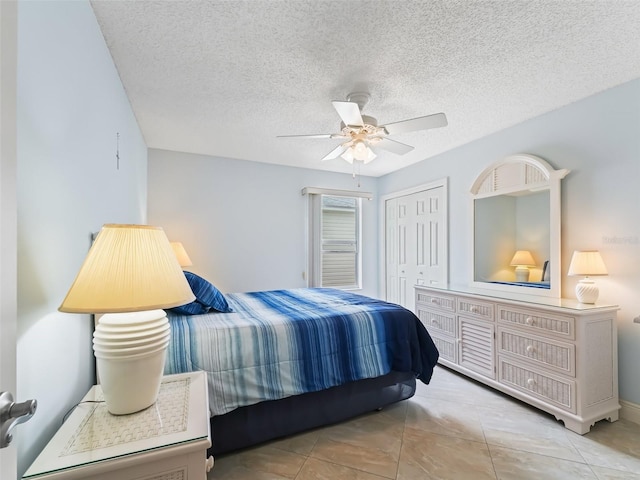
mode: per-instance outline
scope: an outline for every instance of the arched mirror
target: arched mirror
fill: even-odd
[[[560,228],[561,206],[560,181],[570,172],[565,169],[556,170],[542,158],[526,154],[516,154],[505,158],[487,167],[478,177],[471,188],[472,200],[472,253],[473,265],[471,282],[474,286],[510,292],[559,298],[561,294],[560,265]]]

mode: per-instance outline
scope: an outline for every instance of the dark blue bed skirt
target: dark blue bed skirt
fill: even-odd
[[[352,382],[325,390],[298,395],[239,408],[229,413],[211,418],[212,446],[208,453],[214,456],[326,425],[337,423],[362,414],[375,411],[397,402],[411,397],[415,394],[416,384],[415,375],[405,372],[392,372],[384,376]]]

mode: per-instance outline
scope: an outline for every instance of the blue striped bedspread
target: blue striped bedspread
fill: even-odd
[[[425,328],[413,313],[397,305],[340,290],[302,288],[298,289],[225,294],[232,312],[184,316],[170,313],[171,341],[168,350],[165,374],[202,370],[207,372],[210,405],[213,415],[220,415],[242,406],[328,388],[352,381],[380,376],[393,371],[412,372],[425,383],[429,382],[438,357],[438,351]]]

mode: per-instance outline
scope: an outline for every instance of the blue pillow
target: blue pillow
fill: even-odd
[[[212,310],[220,312],[231,312],[232,310],[229,306],[223,294],[218,289],[205,279],[191,272],[184,271],[187,280],[196,298],[196,300],[188,304],[169,309],[170,311],[184,315],[194,315],[206,313]]]

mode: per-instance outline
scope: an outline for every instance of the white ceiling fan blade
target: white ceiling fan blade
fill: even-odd
[[[323,156],[322,161],[329,160],[336,158],[346,151],[349,147],[351,143],[347,142],[338,146],[328,154],[324,157]]]
[[[275,137],[277,138],[329,138],[333,138],[333,134],[311,134],[309,135],[279,135]]]
[[[388,138],[383,138],[371,145],[375,148],[380,148],[391,152],[398,155],[403,155],[410,152],[410,151],[414,150],[414,147]]]
[[[333,101],[332,103],[338,114],[342,120],[345,125],[350,126],[361,126],[364,124],[358,104],[353,102],[341,101]]]
[[[439,113],[431,115],[416,118],[387,124],[383,126],[388,134],[393,134],[402,133],[419,130],[423,130],[447,126],[448,124],[445,113]]]

